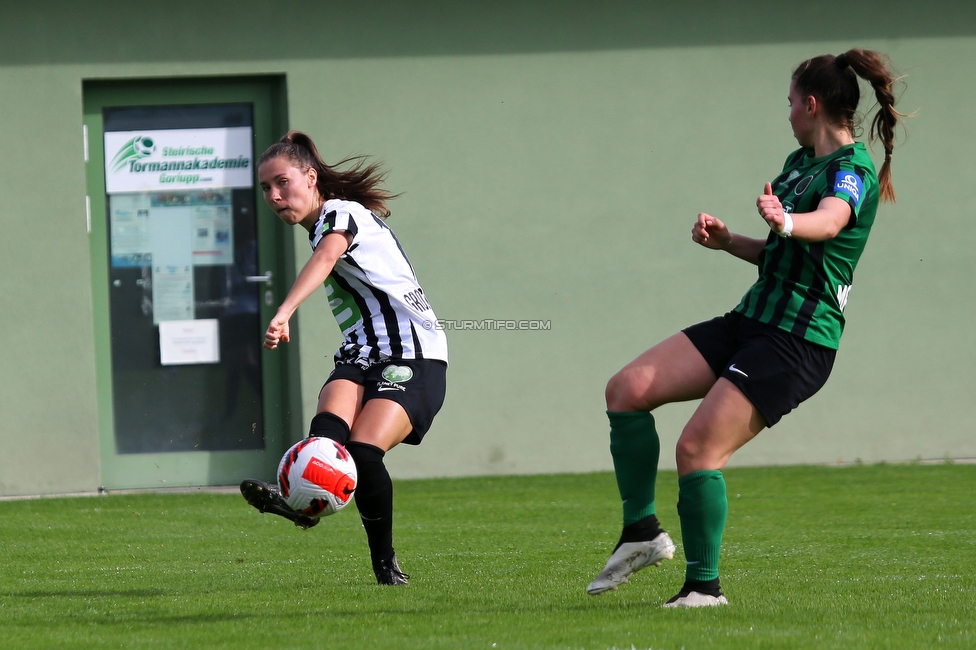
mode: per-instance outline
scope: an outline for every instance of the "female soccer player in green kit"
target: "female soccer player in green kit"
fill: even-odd
[[[651,411],[666,403],[702,399],[675,446],[679,485],[678,511],[687,566],[684,586],[664,607],[696,607],[728,604],[719,586],[719,554],[727,512],[726,486],[721,470],[735,451],[820,389],[830,373],[845,321],[843,312],[853,281],[853,271],[867,241],[880,200],[895,201],[890,171],[895,126],[903,116],[894,109],[893,78],[885,58],[876,52],[853,49],[838,56],[822,55],[802,62],[793,73],[789,93],[789,119],[800,148],[788,156],[782,172],[763,188],[756,207],[771,231],[764,240],[731,233],[721,219],[700,213],[692,229],[692,240],[708,249],[723,250],[758,267],[758,279],[731,313],[687,328],[649,349],[611,378],[606,389],[611,453],[623,506],[623,533],[605,568],[586,589],[592,595],[615,589],[639,569],[673,558],[675,546],[656,518],[655,487],[660,445]],[[860,98],[858,77],[870,83],[879,106],[868,135],[882,142],[886,158],[878,174],[862,143],[855,142],[856,113]]]

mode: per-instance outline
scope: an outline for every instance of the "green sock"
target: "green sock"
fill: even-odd
[[[686,559],[686,579],[700,581],[715,580],[718,575],[720,549],[728,508],[724,477],[720,470],[701,470],[679,477],[679,496],[677,508],[680,520],[683,546]]]
[[[611,412],[607,412],[611,426],[610,437],[610,449],[613,460],[618,488],[623,504],[623,525],[627,526],[655,513],[655,487],[660,450],[660,441],[656,431],[653,416],[648,412]]]

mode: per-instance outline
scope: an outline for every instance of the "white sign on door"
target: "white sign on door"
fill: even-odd
[[[219,344],[219,321],[215,319],[195,319],[197,320],[163,321],[159,323],[160,349],[161,365],[176,365],[214,363],[220,363]]]
[[[191,190],[211,188],[249,188],[253,186],[252,131],[250,127],[178,129],[135,131],[112,131],[104,133],[106,188],[107,194],[169,190]]]

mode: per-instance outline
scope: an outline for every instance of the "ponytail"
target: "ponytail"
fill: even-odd
[[[828,117],[846,127],[853,134],[858,127],[856,115],[860,94],[857,78],[862,78],[873,87],[878,105],[878,110],[870,124],[869,140],[880,140],[884,150],[884,161],[878,173],[881,200],[894,202],[896,197],[891,178],[890,168],[894,144],[895,128],[905,115],[895,110],[894,84],[897,80],[890,71],[888,60],[882,55],[871,50],[852,49],[837,56],[827,55],[818,56],[801,63],[793,73],[794,84],[802,93],[815,95],[824,107]]]
[[[336,198],[358,202],[378,216],[384,219],[390,215],[390,210],[386,206],[386,201],[398,197],[379,186],[386,179],[386,174],[378,163],[368,164],[366,156],[350,156],[330,167],[322,159],[314,143],[308,135],[299,131],[290,131],[277,143],[268,148],[260,158],[258,164],[283,156],[287,158],[297,167],[303,171],[314,168],[317,173],[316,188],[324,199]],[[348,165],[349,169],[341,170],[337,168]]]
[[[896,198],[891,179],[890,166],[893,152],[895,128],[904,115],[894,109],[895,99],[892,88],[896,80],[890,72],[888,61],[879,54],[868,50],[853,49],[839,56],[859,77],[870,83],[874,90],[878,105],[878,110],[872,121],[869,133],[870,139],[880,139],[884,149],[884,161],[879,172],[879,180],[882,200],[894,202]]]

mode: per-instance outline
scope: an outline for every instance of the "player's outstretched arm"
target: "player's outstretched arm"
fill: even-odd
[[[721,220],[705,213],[700,213],[692,229],[692,241],[712,250],[723,250],[739,258],[754,264],[758,264],[759,255],[764,245],[764,241],[732,233]]]
[[[318,287],[322,285],[331,273],[337,260],[348,249],[351,236],[344,232],[334,232],[325,236],[301,270],[286,298],[279,307],[266,332],[264,346],[268,349],[276,349],[279,342],[289,342],[290,338],[289,321],[296,310]]]

